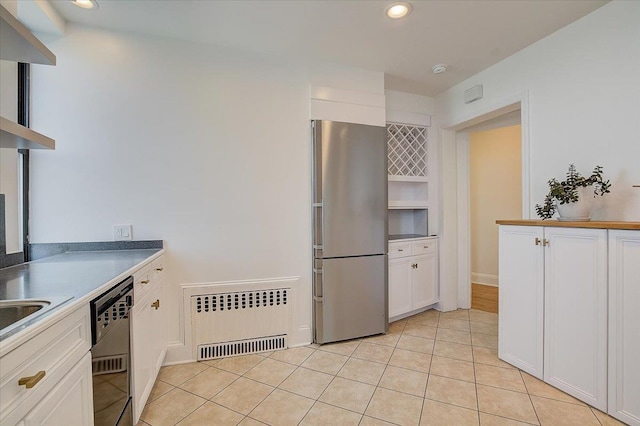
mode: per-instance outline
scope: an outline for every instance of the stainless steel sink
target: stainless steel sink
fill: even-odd
[[[10,301],[0,301],[0,330],[1,330],[23,319],[50,305],[50,301],[40,300],[14,300]]]
[[[47,313],[60,306],[73,297],[44,297],[46,298],[31,299],[0,300],[0,341],[32,323],[34,319]]]

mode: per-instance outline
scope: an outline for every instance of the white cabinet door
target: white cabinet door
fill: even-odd
[[[132,392],[133,400],[134,424],[138,422],[146,401],[153,385],[154,371],[155,366],[152,362],[152,334],[154,327],[151,321],[151,301],[152,291],[140,299],[134,301],[134,305],[131,310],[131,349],[132,371],[133,379],[132,384],[133,388]]]
[[[411,266],[413,261],[413,257],[397,258],[389,260],[389,276],[388,280],[389,294],[389,318],[412,311],[412,270]]]
[[[150,280],[143,296],[139,299],[134,301],[134,305],[131,311],[132,331],[132,346],[133,402],[134,422],[138,421],[151,391],[160,368],[164,360],[167,346],[167,303],[163,295],[163,278],[161,274],[150,274]]]
[[[87,353],[56,385],[25,417],[22,424],[26,426],[90,426],[94,424],[93,411],[91,354]]]
[[[412,257],[413,263],[417,266],[412,269],[413,275],[412,280],[413,302],[413,310],[428,306],[438,301],[437,288],[437,254],[426,254]]]
[[[543,379],[543,340],[544,286],[543,228],[532,226],[499,226],[499,342],[498,357],[538,378]]]
[[[607,246],[607,231],[603,229],[557,228],[544,228],[544,237],[547,243],[545,251],[544,374],[544,381],[603,411],[607,409],[607,265],[608,261]]]
[[[609,333],[608,410],[609,414],[630,425],[640,426],[640,261],[640,231],[617,231],[611,230],[609,235]]]
[[[160,286],[161,283],[155,283],[155,287],[152,293],[150,300],[151,305],[150,316],[151,329],[149,331],[151,335],[151,362],[153,367],[152,376],[154,382],[158,372],[163,362],[166,351],[167,341],[167,327],[166,318],[167,302],[162,296],[162,289]]]

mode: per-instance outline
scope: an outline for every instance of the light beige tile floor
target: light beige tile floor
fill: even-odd
[[[431,310],[391,324],[389,334],[322,346],[314,345],[280,351],[166,367],[161,370],[139,425],[320,425],[432,425],[436,426],[541,425],[545,426],[584,425],[622,425],[614,419],[502,361],[497,358],[497,315],[479,311],[460,310],[441,314]]]

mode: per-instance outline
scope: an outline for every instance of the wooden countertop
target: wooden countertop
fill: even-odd
[[[555,219],[544,220],[529,220],[521,219],[519,220],[497,220],[495,224],[502,225],[537,226],[554,227],[579,228],[594,228],[609,229],[632,230],[640,230],[640,222],[612,221],[592,221],[570,222],[559,221]]]

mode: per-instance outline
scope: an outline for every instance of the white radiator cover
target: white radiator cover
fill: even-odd
[[[191,320],[194,343],[197,348],[197,359],[201,360],[248,354],[286,348],[288,331],[291,320],[291,288],[286,288],[246,290],[237,292],[223,292],[191,295]]]

